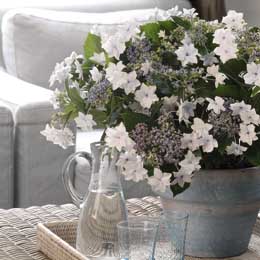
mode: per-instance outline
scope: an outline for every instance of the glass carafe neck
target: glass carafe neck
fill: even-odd
[[[91,191],[107,192],[112,191],[120,191],[122,190],[121,186],[118,166],[116,165],[119,157],[119,152],[114,148],[109,147],[103,143],[94,143],[90,145],[93,158],[93,164],[91,180],[89,187],[90,192]]]

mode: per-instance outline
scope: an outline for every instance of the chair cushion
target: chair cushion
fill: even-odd
[[[24,8],[22,9],[15,9],[8,12],[4,16],[2,25],[3,49],[4,60],[7,72],[22,79],[31,83],[45,87],[48,87],[48,80],[53,69],[56,63],[64,59],[64,57],[69,56],[72,51],[83,53],[83,45],[87,34],[94,24],[99,24],[106,25],[109,27],[128,22],[130,20],[135,19],[141,21],[146,21],[154,11],[153,9],[144,9],[103,13],[84,13],[74,12],[54,11],[35,9]],[[122,10],[130,6],[130,1],[125,1],[129,4],[121,4]],[[182,5],[188,7],[187,0],[172,1],[172,3],[180,2],[187,3]],[[147,0],[145,5],[132,4],[138,8],[148,6]],[[107,4],[105,8],[100,10],[113,10],[113,8],[109,9]],[[90,10],[97,10],[97,4],[96,8]],[[149,6],[155,6],[155,2],[154,4]],[[163,7],[167,7],[164,3]],[[169,1],[167,0],[169,6]]]
[[[6,1],[2,1],[0,7],[0,24],[2,21],[2,16],[9,10],[15,8],[20,8],[24,7],[31,8],[39,8],[44,9],[64,11],[87,12],[109,12],[123,10],[136,9],[140,9],[157,7],[163,9],[168,9],[175,5],[179,5],[180,7],[184,7],[188,8],[190,5],[188,0],[160,0],[162,1],[154,0],[123,0],[125,1],[119,0],[86,0],[76,0],[78,1],[70,0],[57,1],[47,0],[36,0],[38,1],[26,0],[21,1],[13,0]],[[2,37],[0,34],[0,65],[3,66],[2,47]]]
[[[91,29],[94,24],[104,24],[111,27],[115,24],[120,24],[134,18],[144,19],[150,16],[152,10],[144,10],[126,11],[100,14],[94,13],[87,13],[67,12],[51,11],[31,9],[17,9],[7,12],[3,19],[3,50],[5,65],[8,73],[28,82],[45,87],[48,87],[48,80],[53,69],[56,63],[64,59],[64,57],[69,56],[73,50],[79,53],[83,53],[83,45],[87,34]]]

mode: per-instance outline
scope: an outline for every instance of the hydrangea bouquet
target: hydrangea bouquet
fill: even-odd
[[[166,11],[156,10],[147,23],[134,22],[108,30],[107,27],[97,26],[88,34],[84,48],[84,56],[73,53],[62,62],[57,64],[50,80],[50,84],[65,83],[65,91],[55,90],[52,100],[54,106],[57,110],[51,123],[41,132],[47,139],[65,148],[74,143],[73,133],[66,125],[75,119],[77,126],[83,130],[90,130],[94,127],[104,128],[103,140],[111,147],[115,147],[121,154],[118,164],[122,169],[122,173],[127,180],[139,181],[146,179],[156,191],[164,192],[169,186],[175,195],[188,188],[194,175],[200,169],[215,169],[242,168],[260,165],[260,142],[258,137],[260,128],[260,28],[247,26],[242,14],[231,10],[221,23],[216,21],[210,22],[199,19],[194,9],[181,11],[176,8]]]

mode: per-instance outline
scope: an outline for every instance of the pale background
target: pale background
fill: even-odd
[[[260,0],[226,0],[226,6],[227,10],[232,9],[234,10],[243,12],[245,15],[245,20],[251,25],[260,25]]]

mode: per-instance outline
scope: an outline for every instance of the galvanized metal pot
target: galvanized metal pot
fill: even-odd
[[[260,206],[260,168],[238,169],[240,170],[202,170],[195,176],[189,189],[173,198],[170,189],[164,194],[160,194],[164,210],[171,209],[178,211],[186,211],[189,215],[189,220],[187,232],[186,249],[186,254],[191,256],[202,257],[230,257],[239,255],[243,253],[247,250],[250,239]]]

